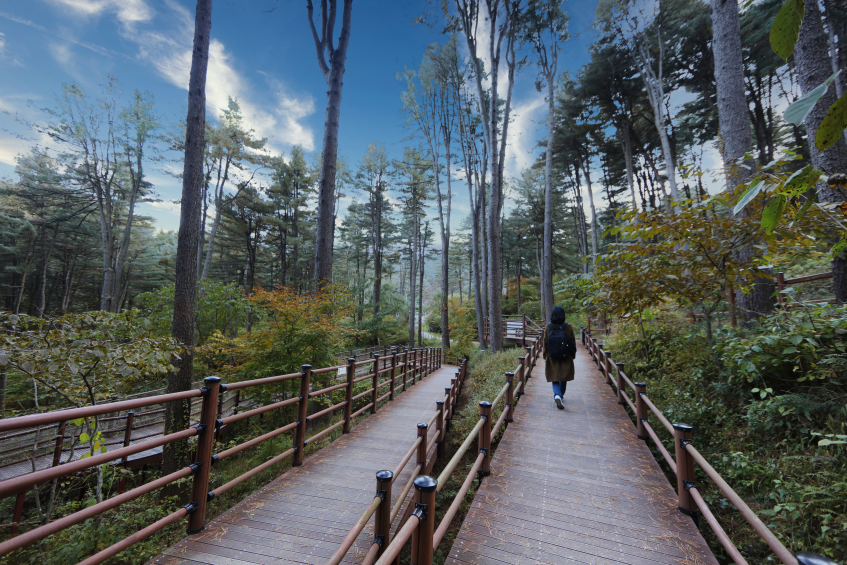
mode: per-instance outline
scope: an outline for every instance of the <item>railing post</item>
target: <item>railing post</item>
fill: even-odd
[[[301,369],[302,371],[301,377],[298,410],[297,426],[294,430],[294,447],[295,451],[292,462],[292,466],[299,466],[302,464],[304,448],[308,409],[309,395],[310,389],[311,365],[302,365]]]
[[[344,409],[344,417],[345,421],[342,427],[342,433],[346,434],[350,432],[352,424],[352,401],[355,372],[355,358],[351,357],[347,359],[346,372],[346,378],[345,399],[346,403]]]
[[[602,372],[601,363],[605,363],[605,357],[604,344],[598,342],[597,347],[598,347],[596,363],[599,368]]]
[[[377,411],[378,387],[379,381],[379,359],[380,355],[376,353],[372,355],[374,355],[373,371],[372,382],[373,389],[372,394],[372,403],[371,414],[375,414]]]
[[[15,505],[13,512],[12,525],[9,532],[13,535],[19,533],[20,525],[22,519],[24,503],[26,495],[26,491],[17,493]]]
[[[506,391],[505,402],[504,408],[507,412],[505,419],[505,424],[507,425],[513,421],[514,391],[514,373],[506,372],[505,377],[508,387]]]
[[[197,435],[196,460],[192,467],[194,474],[191,502],[193,509],[189,516],[187,534],[194,534],[203,530],[205,521],[206,507],[209,500],[209,480],[211,468],[216,424],[216,413],[218,400],[221,390],[221,378],[213,376],[204,378],[204,385],[201,389],[202,393],[202,403],[199,420],[199,424],[195,426],[198,431]]]
[[[53,459],[52,466],[55,467],[59,465],[61,461],[61,455],[63,447],[65,431],[66,431],[66,420],[59,423],[55,444],[54,451],[54,455]],[[128,445],[125,441],[125,446]]]
[[[391,364],[390,383],[390,391],[389,400],[394,401],[395,389],[396,370],[397,364],[397,353],[396,348],[392,348],[391,352],[392,358]]]
[[[422,438],[421,442],[418,446],[417,453],[417,461],[420,466],[421,464],[421,470],[420,474],[425,474],[427,471],[427,440],[428,424],[424,423],[417,423],[418,437]]]
[[[691,516],[696,513],[696,508],[691,496],[689,490],[694,484],[694,461],[686,449],[686,445],[691,444],[692,432],[692,426],[682,423],[673,423],[674,432],[675,458],[677,466],[678,506],[679,510],[685,514]]]
[[[624,391],[624,381],[623,377],[624,367],[624,363],[615,363],[616,369],[616,376],[617,398],[618,404],[623,405],[625,402],[623,397]]]
[[[611,356],[611,352],[607,351],[605,357],[605,371],[604,371],[606,378],[606,384],[612,384],[612,377],[611,368],[613,365]]]
[[[445,447],[443,425],[445,417],[444,406],[444,401],[439,399],[436,403],[436,411],[441,411],[441,415],[436,418],[436,432],[437,436],[436,445],[436,459],[443,459],[445,456]]]
[[[636,387],[636,415],[637,437],[642,440],[648,440],[648,434],[644,425],[648,420],[648,410],[642,396],[646,394],[646,383],[640,382],[633,383]]]
[[[407,388],[406,382],[408,377],[409,367],[409,353],[408,348],[404,347],[403,352],[404,368],[402,381],[403,387],[403,391],[405,392]]]
[[[384,552],[388,545],[391,522],[390,518],[392,498],[392,492],[393,472],[389,470],[381,470],[376,473],[376,496],[380,497],[382,501],[376,511],[374,519],[374,531],[375,535],[374,542],[379,544],[379,548],[377,552],[377,557],[381,556]]]
[[[134,411],[127,411],[124,434],[123,447],[127,447],[130,445],[134,420]],[[57,439],[57,451],[54,455],[53,467],[58,465],[57,456],[61,456],[61,447]],[[119,482],[118,492],[123,494],[125,487],[126,481],[125,477],[122,477]],[[121,461],[121,466],[125,466],[129,457],[124,457]],[[63,421],[59,428],[62,430],[61,434],[63,437],[64,423]]]
[[[414,484],[415,488],[415,509],[413,513],[419,517],[419,526],[413,531],[412,540],[412,565],[432,565],[433,555],[433,539],[435,528],[435,504],[437,480],[427,475],[423,475],[415,478]]]
[[[458,397],[460,393],[460,384],[458,378],[458,372],[457,377],[451,379],[451,386],[452,390],[451,395],[451,405],[450,409],[451,417],[455,411]]]
[[[452,396],[453,390],[452,386],[450,387],[445,387],[446,403],[445,408],[446,412],[445,412],[447,421],[452,420]]]
[[[519,399],[523,395],[526,384],[525,379],[525,373],[526,357],[518,357],[519,362],[517,375],[517,382],[521,384],[521,389],[515,397]]]
[[[531,375],[532,369],[535,364],[535,357],[534,355],[535,349],[534,345],[525,347],[526,354],[525,356],[526,358],[524,372],[524,388]]]
[[[490,475],[491,443],[491,418],[492,404],[487,401],[479,401],[479,409],[480,417],[484,418],[485,422],[480,430],[478,438],[478,447],[480,452],[485,454],[479,471],[479,478],[485,477]]]

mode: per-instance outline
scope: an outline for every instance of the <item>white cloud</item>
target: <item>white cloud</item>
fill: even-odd
[[[17,155],[21,153],[22,149],[21,141],[14,137],[2,137],[0,140],[0,162],[14,167],[16,165],[15,158]]]
[[[151,207],[159,211],[163,211],[170,214],[178,215],[180,214],[181,206],[180,204],[175,202],[165,200],[167,201],[148,202],[147,204]]]
[[[5,48],[6,43],[5,34],[1,32],[0,33],[0,57],[4,56],[6,47]]]
[[[282,82],[263,73],[276,99],[276,104],[268,104],[266,100],[258,101],[253,93],[253,85],[237,70],[233,57],[221,41],[211,39],[206,90],[208,111],[215,117],[228,106],[228,97],[238,98],[245,124],[260,136],[269,138],[269,148],[277,152],[282,152],[282,146],[302,145],[307,152],[315,149],[313,130],[301,122],[315,111],[314,99],[309,94],[298,96],[287,90]],[[187,90],[191,65],[194,19],[186,8],[170,0],[165,1],[175,17],[176,30],[148,30],[134,29],[124,36],[138,45],[140,57],[154,66],[161,76],[173,85]]]
[[[512,120],[509,126],[505,168],[507,177],[517,178],[522,170],[531,166],[534,162],[536,157],[534,153],[537,146],[537,125],[544,116],[547,108],[546,100],[543,94],[536,95],[514,104],[512,111]]]
[[[126,26],[141,22],[150,21],[156,12],[143,0],[47,0],[53,4],[66,8],[79,15],[91,17],[100,16],[106,13],[114,13],[120,22]]]
[[[73,56],[72,52],[67,44],[51,43],[49,46],[50,53],[54,60],[63,66],[68,64]]]

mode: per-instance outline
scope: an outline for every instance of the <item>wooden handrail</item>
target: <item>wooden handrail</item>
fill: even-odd
[[[29,487],[69,474],[85,470],[115,460],[126,461],[128,456],[195,436],[199,437],[195,463],[185,469],[138,487],[7,540],[0,544],[0,557],[142,495],[147,494],[178,479],[194,475],[192,502],[182,509],[169,515],[82,562],[88,565],[99,563],[185,517],[189,517],[189,533],[200,531],[205,523],[205,503],[293,455],[296,465],[306,446],[324,437],[339,427],[348,423],[348,405],[363,395],[352,396],[354,380],[310,392],[310,379],[312,375],[337,372],[345,366],[332,366],[314,370],[305,364],[301,372],[223,385],[218,377],[207,377],[201,389],[43,413],[0,420],[0,432],[40,426],[60,427],[60,432],[52,437],[60,451],[66,422],[79,418],[86,418],[170,402],[202,398],[202,406],[196,414],[200,423],[185,430],[142,442],[132,437],[131,430],[156,424],[132,425],[132,412],[127,416],[129,425],[102,431],[106,433],[124,433],[124,439],[111,443],[123,443],[125,447],[101,454],[0,481],[0,497],[26,491]],[[210,492],[208,488],[212,464],[290,431],[294,432],[295,442],[292,448],[257,466]],[[257,416],[275,409],[298,404],[298,420],[216,454],[214,448],[219,430],[238,421]],[[300,380],[301,395],[242,412],[225,416],[219,413],[225,403],[219,395],[227,390],[238,390],[281,383],[290,380]],[[420,350],[407,373],[420,378],[439,367],[442,356],[441,349]],[[305,440],[305,427],[308,420],[320,417],[345,406],[345,418]],[[308,415],[309,398],[347,388],[346,400]],[[389,376],[391,392],[376,400],[381,401],[394,393],[394,380],[406,377],[390,368],[379,369],[376,360],[371,359],[352,365],[374,364],[372,376],[378,389],[389,381],[379,383],[380,377]],[[376,404],[372,402],[349,416],[351,420]],[[16,522],[20,522],[21,504],[16,504]],[[240,396],[236,395],[236,409]]]
[[[390,514],[388,521],[392,523],[400,511],[413,484],[417,489],[415,502],[426,501],[427,511],[421,512],[419,508],[412,512],[409,506],[391,543],[378,546],[372,543],[364,563],[370,565],[374,557],[381,554],[377,564],[389,563],[395,559],[408,539],[414,536],[413,545],[418,553],[412,557],[416,565],[431,565],[433,553],[442,539],[477,474],[481,477],[488,475],[491,455],[491,441],[501,426],[510,421],[516,399],[515,394],[523,388],[526,371],[534,366],[541,350],[540,340],[534,340],[531,346],[526,347],[528,354],[527,358],[521,357],[515,372],[506,373],[506,383],[495,398],[494,403],[480,402],[480,417],[459,448],[436,479],[422,474],[433,465],[440,451],[436,449],[431,460],[427,461],[429,448],[443,440],[443,434],[447,427],[436,426],[437,434],[426,441],[427,431],[435,424],[452,419],[453,407],[467,373],[467,360],[460,363],[456,379],[451,379],[451,387],[445,388],[446,396],[437,402],[438,409],[427,424],[418,424],[418,437],[395,470],[393,476],[397,476],[412,456],[417,452],[419,460]],[[434,526],[434,512],[435,496],[443,487],[473,443],[476,439],[480,452],[437,530]],[[361,524],[357,524],[345,537],[341,548],[335,552],[327,565],[335,565],[343,559],[361,529]],[[496,425],[492,429],[491,418],[491,409],[505,399],[506,402]],[[380,526],[375,524],[374,532],[378,531]]]
[[[628,379],[619,381],[611,379],[612,384],[625,382],[632,387],[637,399],[645,404],[650,410],[675,437],[674,444],[677,450],[677,458],[673,459],[648,422],[641,423],[673,471],[679,478],[680,485],[684,484],[686,488],[678,487],[678,494],[680,498],[680,510],[687,507],[683,500],[690,497],[701,510],[720,541],[732,556],[741,555],[717,522],[702,497],[694,486],[693,461],[697,462],[724,495],[738,510],[744,518],[767,544],[784,565],[798,565],[797,559],[779,540],[752,510],[697,450],[690,441],[691,428],[685,424],[671,424],[659,409],[649,399],[643,389],[647,386],[642,383],[633,383]],[[605,367],[610,365],[611,357],[601,349],[597,341],[582,327],[581,335],[582,341],[594,361],[605,375]],[[739,561],[735,556],[736,563],[744,563],[743,558]],[[614,365],[617,371],[621,371],[620,367]]]

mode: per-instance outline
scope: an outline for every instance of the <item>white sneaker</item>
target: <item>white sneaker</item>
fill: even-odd
[[[562,401],[562,397],[558,395],[555,395],[554,398],[557,408],[561,409],[565,409]]]

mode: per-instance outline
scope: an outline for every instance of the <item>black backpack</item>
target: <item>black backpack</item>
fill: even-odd
[[[567,323],[561,326],[554,326],[551,322],[547,325],[549,330],[547,340],[547,351],[550,358],[556,360],[566,360],[575,357],[576,353],[576,348],[574,340],[567,335],[566,331]]]

